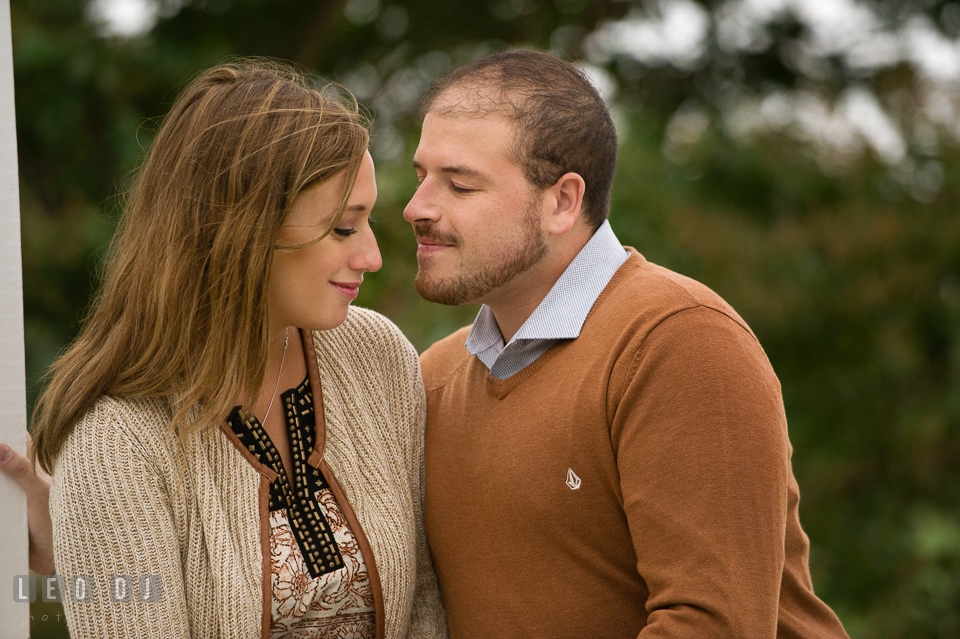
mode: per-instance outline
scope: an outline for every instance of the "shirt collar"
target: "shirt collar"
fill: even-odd
[[[629,255],[615,235],[608,221],[604,222],[572,261],[545,297],[512,338],[510,344],[520,340],[561,339],[573,339],[578,337],[588,314],[596,300],[616,271]],[[492,311],[488,306],[483,305],[476,319],[465,344],[468,351],[475,355],[495,345],[503,346],[503,338]]]

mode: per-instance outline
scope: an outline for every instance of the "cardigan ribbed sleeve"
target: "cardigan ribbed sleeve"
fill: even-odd
[[[128,412],[119,419],[114,400],[102,398],[68,439],[59,458],[51,490],[51,513],[53,522],[55,563],[59,574],[66,579],[63,591],[70,591],[73,576],[94,575],[93,602],[76,602],[65,592],[64,603],[72,639],[161,637],[171,639],[190,637],[178,539],[174,517],[175,500],[161,467],[167,465],[159,458],[164,445],[149,438],[154,429],[136,422],[136,415]],[[132,576],[135,585],[132,601],[111,602],[109,578],[113,575]],[[161,602],[139,601],[139,581],[141,576],[159,576],[162,584]]]

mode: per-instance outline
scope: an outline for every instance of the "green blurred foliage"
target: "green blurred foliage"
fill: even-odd
[[[870,154],[840,164],[824,164],[821,152],[786,132],[739,139],[717,124],[724,97],[772,86],[808,88],[812,83],[779,53],[803,31],[787,17],[776,24],[770,46],[734,57],[712,45],[706,63],[686,69],[665,65],[645,67],[622,56],[605,65],[620,84],[614,111],[622,137],[611,221],[620,238],[648,258],[708,284],[734,305],[755,330],[781,380],[794,448],[794,469],[802,491],[801,518],[811,541],[811,567],[817,592],[836,610],[853,638],[960,637],[960,327],[960,149],[947,139],[933,152],[910,149],[907,161],[938,174],[939,188],[923,192]],[[12,0],[21,191],[27,372],[31,403],[46,367],[76,333],[122,204],[122,188],[180,87],[196,72],[234,54],[288,58],[327,78],[350,83],[373,112],[380,196],[375,216],[385,267],[367,279],[358,302],[391,316],[419,349],[472,320],[476,307],[446,308],[423,302],[412,289],[416,244],[400,212],[417,185],[410,161],[418,137],[414,99],[430,79],[473,57],[509,46],[533,46],[575,55],[598,24],[625,16],[635,3],[613,0],[494,0],[477,3],[360,0],[304,3],[291,0],[162,0],[160,20],[147,34],[135,38],[101,37],[81,1]],[[701,104],[710,122],[702,135],[676,149],[666,135],[679,108]],[[907,104],[916,79],[901,65],[861,80]],[[824,94],[838,95],[852,76],[833,60],[833,70],[817,85]],[[35,637],[65,636],[65,625],[37,621],[51,610],[37,606],[32,631]],[[948,2],[915,4],[934,18],[948,16]],[[894,21],[910,2],[875,2]]]

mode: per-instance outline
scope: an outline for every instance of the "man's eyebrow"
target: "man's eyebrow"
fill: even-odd
[[[481,172],[463,165],[441,166],[439,170],[442,173],[462,176],[472,178],[479,180],[487,180],[486,176]],[[422,170],[423,168],[421,164],[414,159],[413,163],[414,169]]]

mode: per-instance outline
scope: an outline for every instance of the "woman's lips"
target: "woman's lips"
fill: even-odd
[[[331,282],[332,286],[342,294],[351,300],[356,298],[358,295],[361,282],[348,283],[340,282]]]

